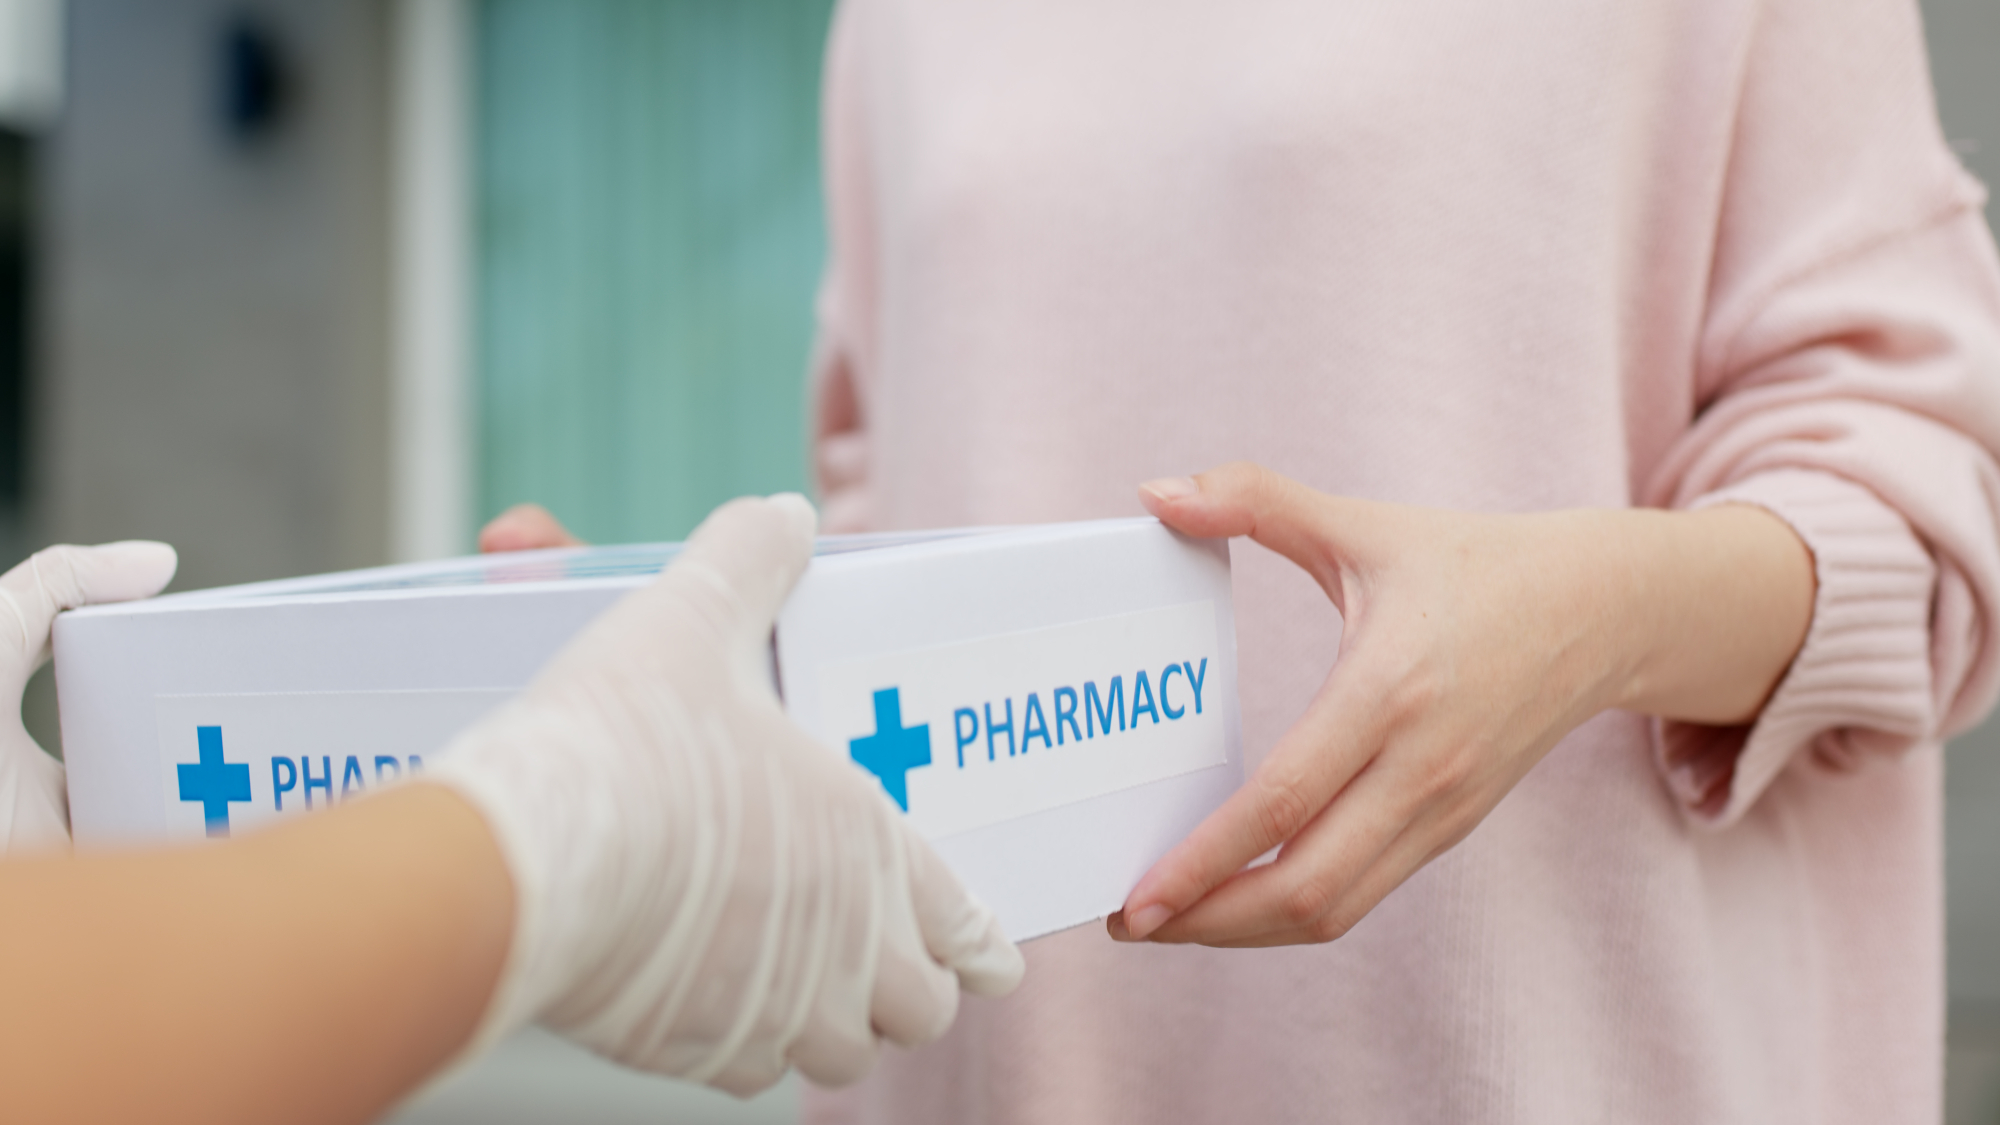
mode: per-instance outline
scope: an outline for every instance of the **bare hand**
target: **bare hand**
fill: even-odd
[[[573,535],[550,513],[539,504],[523,503],[513,506],[489,522],[481,531],[478,538],[478,547],[481,553],[496,553],[549,548],[583,546],[584,542]]]
[[[1800,645],[1812,613],[1811,558],[1786,524],[1759,508],[1723,506],[1692,512],[1606,510],[1481,516],[1327,496],[1255,465],[1238,463],[1191,480],[1154,481],[1141,491],[1148,509],[1176,530],[1202,537],[1247,535],[1292,560],[1316,579],[1344,619],[1337,665],[1314,700],[1247,784],[1146,875],[1108,926],[1114,938],[1246,947],[1338,939],[1416,870],[1464,838],[1565,734],[1604,708],[1624,707],[1701,722],[1736,723],[1754,716]],[[1246,863],[1279,846],[1276,862],[1246,870]]]

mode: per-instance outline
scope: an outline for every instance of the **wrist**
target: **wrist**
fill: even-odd
[[[1664,546],[1672,531],[1662,523],[1673,513],[1620,509],[1581,509],[1551,513],[1547,518],[1556,521],[1556,533],[1547,537],[1557,554],[1540,565],[1566,578],[1555,586],[1552,612],[1572,620],[1568,631],[1582,640],[1573,646],[1580,655],[1582,702],[1578,721],[1605,710],[1630,709],[1652,694],[1664,641],[1665,623],[1672,618],[1662,584],[1671,569]]]
[[[1787,671],[1811,624],[1816,586],[1811,553],[1788,524],[1763,508],[1742,504],[1723,504],[1691,511],[1636,510],[1606,513],[1612,567],[1609,577],[1615,589],[1618,669],[1611,706],[1666,718],[1713,725],[1738,725],[1753,720]]]

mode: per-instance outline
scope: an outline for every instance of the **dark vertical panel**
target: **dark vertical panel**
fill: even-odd
[[[17,517],[26,501],[27,444],[32,345],[29,333],[32,319],[30,279],[33,219],[32,198],[32,142],[24,134],[0,127],[0,506],[9,518]]]
[[[37,358],[47,365],[36,396],[35,501],[41,529],[52,538],[86,542],[133,537],[161,538],[180,549],[179,586],[201,586],[379,563],[387,556],[387,110],[385,0],[70,0],[65,104],[55,130],[41,141],[43,202]],[[248,103],[236,100],[245,27],[266,42]]]

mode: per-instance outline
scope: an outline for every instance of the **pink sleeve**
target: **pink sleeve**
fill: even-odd
[[[872,297],[872,225],[866,205],[870,195],[864,145],[859,66],[853,58],[859,38],[852,25],[859,18],[855,4],[843,3],[835,10],[825,57],[822,104],[822,145],[830,260],[817,301],[817,332],[810,379],[813,463],[823,531],[846,532],[872,529],[874,522],[870,490],[871,451],[864,392],[868,349],[867,313]]]
[[[1814,617],[1802,649],[1753,725],[1731,729],[1659,722],[1655,747],[1675,793],[1705,822],[1729,824],[1802,752],[1837,769],[1961,731],[1981,718],[2000,687],[2000,663],[1991,632],[2000,580],[2000,267],[1979,209],[1984,195],[1946,148],[1936,122],[1916,12],[1910,3],[1875,0],[1775,0],[1766,6],[1744,74],[1697,372],[1697,417],[1648,486],[1647,502],[1680,508],[1735,501],[1762,506],[1788,522],[1813,553],[1818,585]]]

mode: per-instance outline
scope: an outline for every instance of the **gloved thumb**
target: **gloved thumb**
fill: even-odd
[[[57,546],[43,550],[0,577],[0,692],[16,710],[0,723],[0,851],[12,852],[59,847],[68,841],[68,819],[62,765],[37,747],[23,727],[17,710],[22,691],[46,653],[53,620],[59,612],[82,605],[134,599],[157,593],[171,579],[177,560],[172,547],[156,542],[130,541],[93,547]]]
[[[718,623],[751,633],[760,641],[768,634],[783,603],[811,558],[817,516],[809,501],[794,492],[763,498],[740,498],[715,510],[691,535],[683,552],[667,571],[670,580],[704,582],[725,596],[726,610],[736,614],[736,620]]]
[[[904,822],[901,826],[907,833],[911,890],[919,926],[930,955],[957,975],[961,987],[977,996],[998,997],[1013,992],[1025,975],[1025,961],[1017,946],[1006,938],[997,916],[969,892],[923,839]]]
[[[157,594],[173,576],[178,558],[172,546],[154,541],[125,541],[95,546],[58,545],[44,549],[0,577],[0,691],[18,691],[39,664],[47,648],[52,623],[57,613],[84,605],[131,600]]]

